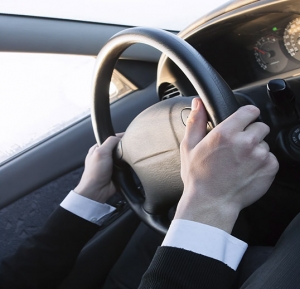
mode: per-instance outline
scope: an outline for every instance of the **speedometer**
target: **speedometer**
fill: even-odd
[[[287,25],[284,32],[284,44],[289,54],[296,59],[300,61],[300,18],[296,18]]]
[[[254,54],[256,61],[261,68],[266,71],[273,73],[279,72],[283,70],[287,64],[288,60],[284,55],[279,44],[278,38],[273,35],[268,35],[264,37],[261,37],[256,43],[254,47]]]

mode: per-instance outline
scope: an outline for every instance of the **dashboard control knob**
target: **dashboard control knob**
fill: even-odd
[[[291,90],[285,81],[286,80],[280,79],[275,79],[270,81],[267,85],[267,91],[270,98],[273,104],[280,110],[287,113],[291,113],[295,108],[295,98]]]
[[[293,143],[300,148],[300,126],[299,126],[295,128],[294,128],[291,134],[291,138]]]

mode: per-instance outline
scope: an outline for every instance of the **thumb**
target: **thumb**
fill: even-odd
[[[186,128],[185,135],[183,141],[185,145],[189,149],[191,149],[195,147],[205,136],[207,132],[207,114],[204,106],[202,101],[199,96],[192,99],[192,110],[188,118]]]
[[[98,151],[102,153],[103,154],[111,156],[113,152],[113,150],[116,146],[120,140],[120,138],[116,136],[111,136],[105,140],[101,145],[100,147],[97,147]]]

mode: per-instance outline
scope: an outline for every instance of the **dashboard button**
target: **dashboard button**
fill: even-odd
[[[299,126],[295,128],[294,128],[291,135],[292,141],[294,144],[300,148],[300,126]]]
[[[181,118],[184,125],[186,126],[186,123],[188,118],[191,111],[191,108],[187,108],[189,107],[185,108],[181,111]]]

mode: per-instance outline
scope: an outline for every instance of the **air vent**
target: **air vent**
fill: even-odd
[[[180,93],[179,89],[172,84],[168,84],[165,88],[162,96],[162,100],[163,100],[175,97],[182,96],[181,91]]]

